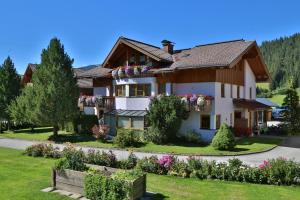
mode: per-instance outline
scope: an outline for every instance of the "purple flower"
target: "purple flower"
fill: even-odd
[[[159,165],[164,168],[166,169],[170,169],[173,164],[175,159],[174,158],[173,156],[169,155],[164,155],[166,156],[162,156],[158,161]]]
[[[128,66],[125,68],[125,71],[126,75],[130,75],[128,76],[133,75],[133,71],[134,72],[132,67]]]
[[[149,66],[144,66],[141,71],[143,73],[145,73],[151,69],[151,67]]]
[[[198,98],[194,93],[190,99],[190,102],[193,103],[197,101]]]

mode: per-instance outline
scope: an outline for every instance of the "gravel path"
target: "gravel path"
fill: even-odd
[[[225,162],[229,159],[234,157],[238,158],[247,164],[253,166],[257,166],[263,162],[264,160],[269,159],[280,157],[284,157],[288,159],[293,159],[298,162],[300,162],[300,137],[288,137],[283,143],[283,144],[277,147],[270,151],[261,153],[245,155],[233,156],[197,156],[200,158],[210,160],[215,160],[219,162]],[[27,147],[36,144],[40,143],[42,142],[29,141],[16,139],[0,138],[0,147],[3,147],[16,149],[23,150]],[[118,159],[123,159],[127,158],[130,152],[125,150],[120,150],[112,149],[113,153],[117,156]],[[154,155],[160,157],[166,154],[151,153],[137,152],[133,152],[138,158],[147,157]],[[77,147],[81,149],[86,152],[90,149],[93,149],[103,151],[109,151],[109,149],[100,148],[84,147]],[[66,146],[62,144],[52,144],[56,147],[62,149]],[[184,160],[188,158],[188,156],[177,156],[179,159]]]

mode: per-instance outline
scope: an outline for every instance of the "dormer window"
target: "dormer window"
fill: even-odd
[[[139,61],[140,65],[145,65],[146,63],[146,56],[144,55],[140,55],[140,60]]]

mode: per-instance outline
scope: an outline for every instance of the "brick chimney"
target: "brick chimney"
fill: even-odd
[[[163,50],[171,54],[173,54],[173,51],[174,43],[168,40],[163,40],[161,41],[163,48]]]

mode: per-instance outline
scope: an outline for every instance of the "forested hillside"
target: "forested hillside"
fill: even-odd
[[[271,89],[274,90],[275,88],[282,87],[286,85],[287,81],[293,77],[297,87],[300,87],[300,33],[297,33],[289,37],[283,37],[270,41],[264,41],[260,47],[262,53],[266,63],[272,76],[273,80],[271,84]]]

